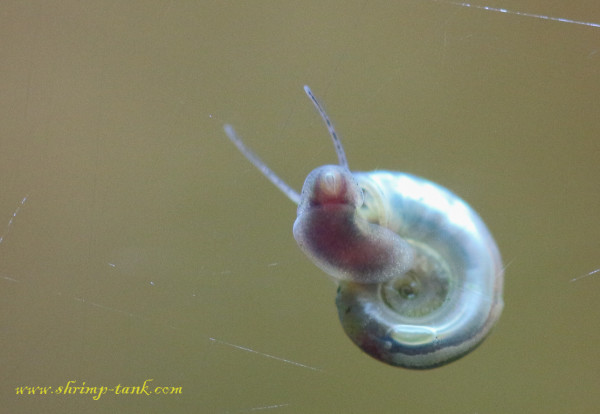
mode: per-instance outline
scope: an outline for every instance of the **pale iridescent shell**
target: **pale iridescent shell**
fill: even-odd
[[[403,237],[415,250],[415,263],[412,270],[389,281],[375,285],[340,282],[336,301],[340,320],[346,333],[363,351],[380,360],[392,365],[420,369],[436,367],[457,359],[474,349],[486,336],[499,318],[502,310],[503,266],[497,246],[486,226],[472,208],[450,191],[427,180],[404,173],[381,171],[367,173],[353,173],[359,184],[364,189],[366,202],[360,213]]]

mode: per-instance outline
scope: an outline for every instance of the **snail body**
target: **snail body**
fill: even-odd
[[[339,164],[318,167],[308,175],[300,194],[287,185],[244,145],[231,126],[224,126],[228,137],[254,165],[298,206],[293,234],[301,250],[320,268],[338,282],[336,304],[340,321],[345,332],[354,343],[367,354],[387,364],[414,369],[425,369],[440,366],[455,360],[468,353],[483,341],[500,316],[502,309],[503,267],[498,248],[488,229],[474,210],[450,191],[432,182],[406,173],[385,171],[350,172],[343,148],[329,119],[309,88],[305,86],[305,90],[326,123],[338,154]]]

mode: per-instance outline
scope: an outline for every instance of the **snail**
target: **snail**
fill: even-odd
[[[326,124],[338,155],[338,165],[327,165],[316,168],[307,177],[300,194],[284,182],[255,154],[244,144],[231,125],[223,126],[226,134],[248,160],[252,162],[267,178],[298,206],[293,234],[301,250],[338,284],[336,304],[341,325],[349,338],[365,353],[389,365],[413,369],[426,369],[441,366],[462,357],[474,349],[483,341],[497,321],[502,311],[503,265],[497,245],[483,221],[471,207],[450,191],[430,181],[406,173],[390,171],[351,172],[340,140],[329,118],[309,87],[305,86],[305,91]]]

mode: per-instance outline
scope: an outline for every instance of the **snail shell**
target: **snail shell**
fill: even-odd
[[[345,332],[364,352],[390,365],[419,369],[431,368],[451,362],[470,352],[485,338],[498,319],[502,310],[503,266],[497,246],[486,226],[473,209],[451,192],[427,180],[404,173],[381,171],[367,173],[353,173],[364,194],[365,202],[356,213],[396,233],[413,248],[414,255],[411,269],[379,284],[364,284],[340,281],[336,301],[339,317]]]

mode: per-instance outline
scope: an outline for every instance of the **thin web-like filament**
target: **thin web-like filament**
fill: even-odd
[[[571,282],[575,282],[576,281],[590,276],[599,272],[600,272],[600,269],[597,269],[590,272],[580,276],[576,277],[572,279],[571,278]]]
[[[26,195],[20,202],[18,206],[13,213],[6,227],[6,229],[2,235],[0,235],[0,243],[2,243],[7,235],[8,235],[14,223],[14,221],[21,209],[24,205],[27,200],[28,195],[27,197]]]
[[[278,188],[291,200],[296,204],[298,204],[300,200],[300,195],[271,170],[260,158],[245,145],[232,126],[227,123],[224,127],[225,132],[228,137],[236,146],[245,157],[256,167],[262,172],[264,176],[268,179]]]
[[[311,370],[323,372],[323,369],[311,366],[276,356],[262,352],[260,352],[250,348],[234,344],[217,339],[212,337],[208,339],[213,342],[228,346],[233,348],[252,353],[256,354],[279,361],[284,363]]]
[[[462,7],[465,7],[513,15],[534,18],[565,23],[580,25],[591,27],[600,28],[600,23],[588,22],[558,17],[554,17],[550,16],[518,11],[514,11],[502,8],[478,5],[462,2],[458,2],[439,0],[432,0],[440,3],[444,3]]]
[[[306,93],[312,101],[322,118],[326,124],[334,144],[335,149],[339,160],[339,165],[348,169],[348,164],[344,149],[330,120],[324,110],[307,85],[305,85],[304,89]]]

